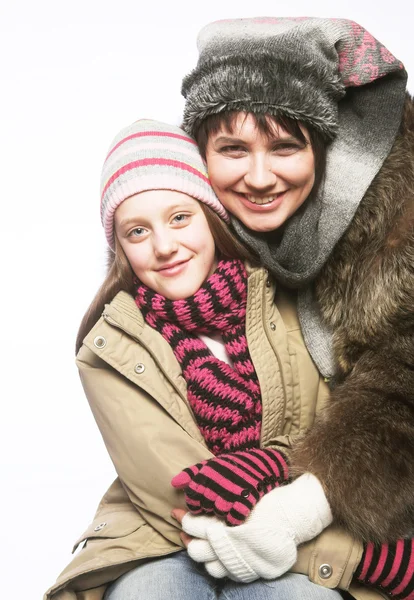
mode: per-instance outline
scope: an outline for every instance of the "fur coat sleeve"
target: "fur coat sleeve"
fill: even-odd
[[[338,244],[316,283],[316,292],[323,316],[333,329],[338,374],[329,407],[293,450],[292,467],[297,474],[310,471],[320,479],[337,521],[360,539],[380,542],[414,535],[414,101],[407,96],[400,132],[386,161],[364,197],[349,229]]]

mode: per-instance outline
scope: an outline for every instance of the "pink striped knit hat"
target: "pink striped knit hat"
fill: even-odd
[[[195,141],[180,128],[157,121],[144,119],[136,122],[120,131],[113,141],[104,163],[101,179],[101,219],[109,246],[114,250],[114,215],[117,208],[125,199],[142,191],[155,190],[170,190],[182,192],[208,205],[225,221],[229,223],[229,216],[212,189],[205,164],[199,152]]]

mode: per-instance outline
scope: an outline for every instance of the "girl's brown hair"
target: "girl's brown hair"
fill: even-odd
[[[111,302],[118,292],[122,290],[132,294],[136,285],[134,273],[117,237],[115,235],[115,254],[108,247],[107,274],[104,281],[92,301],[81,322],[76,340],[76,354],[79,350],[85,337],[99,319],[103,311],[105,304]],[[236,258],[248,261],[253,264],[259,262],[232,233],[228,225],[208,206],[200,202],[201,207],[205,215],[215,242],[217,255],[223,258]]]

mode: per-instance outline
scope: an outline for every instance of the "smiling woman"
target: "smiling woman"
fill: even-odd
[[[362,561],[355,572],[358,580],[400,600],[414,599],[414,544],[413,535],[414,505],[414,237],[414,102],[406,92],[407,75],[402,63],[358,23],[343,19],[261,17],[218,21],[205,26],[198,36],[199,61],[184,79],[182,89],[186,102],[183,121],[185,129],[196,138],[204,152],[213,188],[231,215],[231,224],[238,237],[259,256],[277,282],[275,304],[279,308],[286,292],[294,300],[300,324],[300,333],[313,360],[330,385],[330,399],[305,435],[289,438],[291,472],[297,475],[312,473],[320,481],[336,522],[365,544]],[[275,501],[270,522],[263,518],[271,495],[281,497],[289,488],[294,507],[294,487],[299,479],[279,490],[274,490],[259,502],[248,523],[235,530],[227,528],[219,519],[199,521],[199,515],[183,517],[183,530],[197,538],[189,543],[189,554],[222,576],[255,577],[254,567],[264,556],[274,564],[287,548],[282,543],[279,552],[265,528],[280,542],[284,534],[310,519],[299,511],[280,511]],[[326,546],[327,580],[334,575],[329,565],[335,550]],[[371,597],[372,591],[356,591],[356,597]],[[316,142],[319,138],[326,149],[319,153]],[[309,382],[302,380],[301,394]],[[312,518],[319,523],[317,511]]]
[[[315,164],[314,151],[305,127],[300,127],[301,139],[290,134],[279,124],[269,118],[267,130],[262,132],[257,126],[257,121],[252,114],[237,113],[228,126],[223,120],[217,131],[209,135],[205,153],[214,190],[229,211],[256,231],[267,232],[281,227],[286,220],[295,213],[309,196],[315,184]]]

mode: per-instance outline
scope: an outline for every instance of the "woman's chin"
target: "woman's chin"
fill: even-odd
[[[244,214],[236,217],[243,223],[243,225],[247,228],[252,231],[259,233],[269,233],[278,229],[283,226],[287,219],[285,218],[281,218],[281,215],[273,215],[269,214],[265,215],[256,215],[249,215],[247,218]]]

